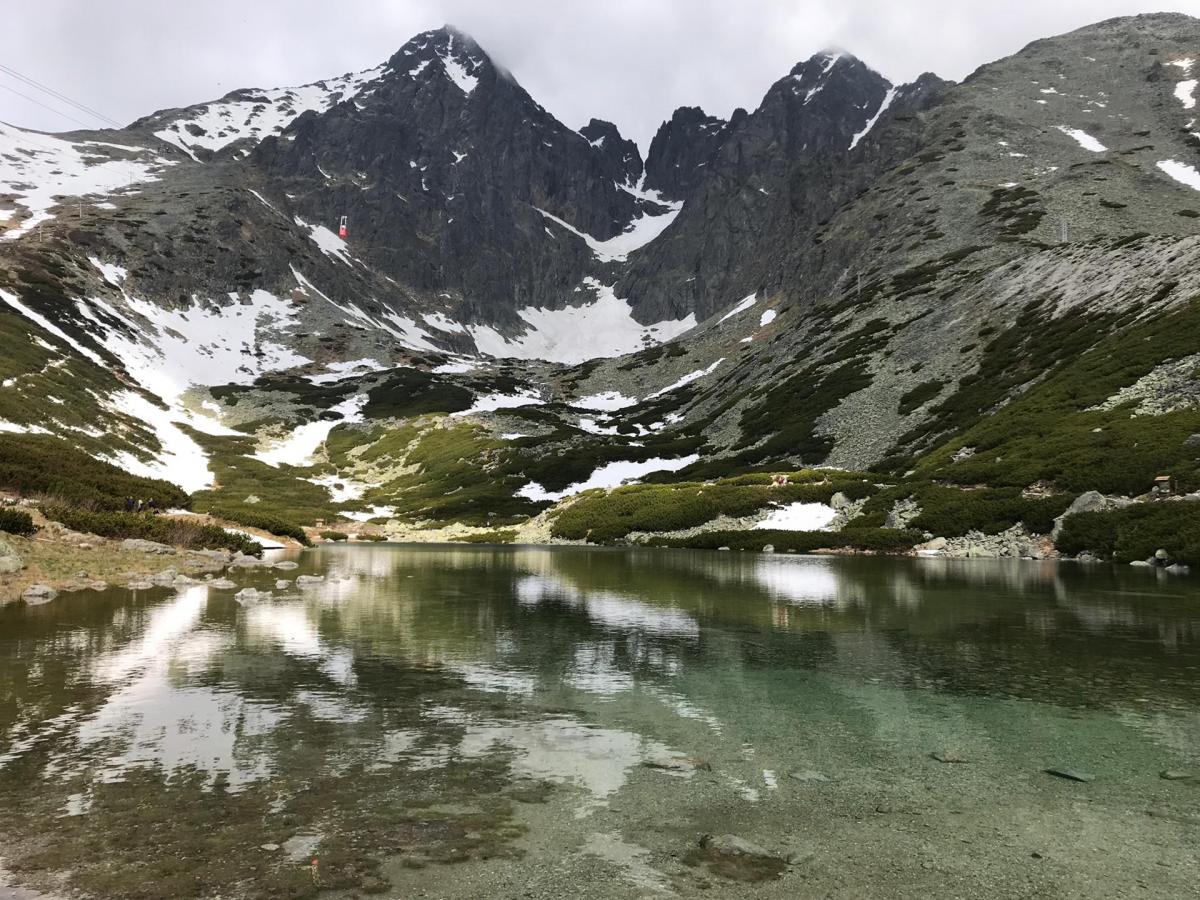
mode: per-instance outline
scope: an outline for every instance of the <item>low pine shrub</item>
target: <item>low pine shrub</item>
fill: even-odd
[[[772,545],[776,551],[791,551],[806,553],[821,549],[848,549],[876,553],[904,553],[925,538],[922,533],[910,530],[871,528],[856,528],[839,531],[784,531],[768,530],[707,532],[684,539],[657,539],[650,542],[655,546],[706,549],[728,547],[733,550],[745,550],[760,551],[765,545]]]
[[[1166,550],[1171,561],[1200,567],[1200,501],[1160,501],[1149,503],[1141,503],[1110,511],[1078,513],[1066,518],[1055,545],[1061,552],[1072,555],[1084,552],[1126,563],[1150,558],[1160,549]]]
[[[349,537],[347,533],[333,530],[324,530],[319,533],[322,538],[329,541],[340,542],[348,541]]]
[[[242,535],[229,533],[220,527],[185,518],[173,518],[154,514],[88,510],[76,507],[58,506],[46,506],[41,510],[47,518],[56,521],[73,530],[116,539],[136,538],[195,549],[227,549],[254,556],[262,556],[262,546]]]
[[[37,529],[33,522],[31,515],[26,511],[14,509],[0,508],[0,532],[5,532],[11,534],[27,536],[35,533]]]
[[[47,435],[2,434],[0,438],[0,487],[28,496],[38,495],[54,499],[56,503],[98,510],[123,511],[129,501],[153,502],[158,509],[190,508],[190,496],[170,482],[133,475],[111,464],[98,460],[58,439]]]
[[[219,507],[212,510],[211,514],[248,527],[260,529],[276,536],[293,538],[303,546],[313,546],[306,533],[300,526],[269,514],[261,513],[251,509],[232,507]]]

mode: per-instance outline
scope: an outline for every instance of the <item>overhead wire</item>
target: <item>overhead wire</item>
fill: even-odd
[[[18,71],[10,66],[0,63],[0,71],[4,73],[73,107],[78,111],[91,116],[115,128],[122,128],[122,124],[114,119],[75,99]]]

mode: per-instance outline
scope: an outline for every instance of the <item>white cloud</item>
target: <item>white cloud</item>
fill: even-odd
[[[912,0],[904,4],[870,0],[670,0],[564,4],[555,0],[407,0],[403,4],[372,0],[278,0],[153,4],[132,0],[83,5],[76,0],[47,0],[6,9],[6,64],[126,122],[157,109],[212,100],[236,88],[301,84],[375,66],[417,32],[451,22],[470,34],[540,102],[572,128],[594,116],[613,120],[645,148],[657,125],[679,105],[697,105],[725,117],[737,106],[755,107],[768,86],[800,60],[831,44],[845,47],[894,80],[910,80],[926,69],[959,80],[979,65],[1014,52],[1031,41],[1114,16],[1169,10],[1200,14],[1198,0],[1015,0],[1002,4],[977,4],[951,0]],[[0,120],[51,131],[78,127],[6,92],[0,98]]]

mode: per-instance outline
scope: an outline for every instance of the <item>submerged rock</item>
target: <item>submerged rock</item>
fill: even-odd
[[[1095,775],[1077,770],[1067,767],[1051,767],[1044,770],[1044,773],[1068,780],[1085,783],[1089,783],[1095,780]]]
[[[320,583],[325,581],[324,576],[301,575],[296,578],[296,585],[302,587],[307,585]]]
[[[271,591],[260,591],[254,588],[244,588],[234,596],[235,602],[244,603],[263,601],[271,599],[273,595]]]
[[[1167,769],[1160,772],[1160,777],[1165,780],[1176,781],[1195,780],[1195,772],[1184,770]]]
[[[950,750],[933,751],[930,755],[931,758],[939,762],[951,764],[959,764],[968,762],[967,759],[956,751]]]
[[[237,583],[225,578],[220,578],[207,582],[211,588],[225,590],[237,588]]]
[[[788,777],[801,782],[810,783],[826,783],[832,781],[829,777],[819,771],[813,770],[798,770],[788,773]]]
[[[286,579],[277,579],[275,582],[275,589],[280,590],[284,590],[291,586],[292,582]]]
[[[290,560],[284,560],[273,563],[273,568],[279,570],[292,570],[296,569],[300,566],[297,562]]]
[[[643,766],[648,768],[675,773],[690,773],[698,770],[711,771],[711,766],[708,762],[687,757],[677,756],[668,756],[664,755],[651,758],[644,761]]]
[[[144,580],[135,580],[129,582],[126,586],[128,590],[138,591],[151,589],[156,586],[152,582]]]

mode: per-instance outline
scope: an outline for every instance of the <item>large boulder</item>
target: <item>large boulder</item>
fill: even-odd
[[[49,602],[56,598],[59,593],[53,588],[44,584],[35,584],[27,588],[22,595],[22,599],[28,604],[32,605],[36,605]]]
[[[1078,496],[1064,512],[1061,516],[1057,517],[1051,533],[1052,538],[1057,539],[1063,527],[1064,520],[1069,516],[1080,513],[1102,511],[1107,509],[1112,505],[1107,497],[1095,490],[1089,490]]]
[[[4,541],[0,539],[0,575],[7,574],[11,574],[19,571],[24,568],[24,563],[13,547]]]

